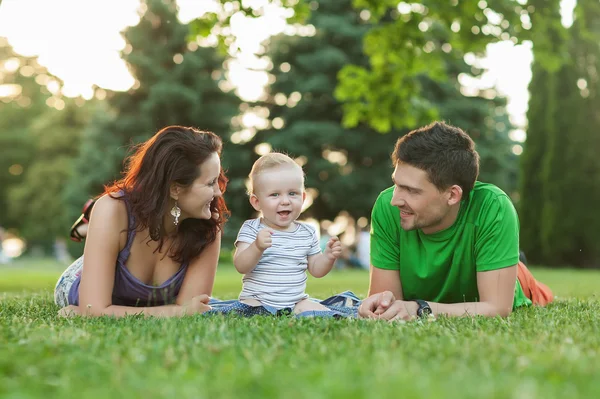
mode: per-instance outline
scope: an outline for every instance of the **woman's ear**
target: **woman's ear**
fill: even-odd
[[[254,194],[251,194],[249,198],[250,203],[252,206],[256,211],[261,211],[258,197]]]
[[[170,186],[170,196],[173,200],[177,201],[181,190],[181,186],[175,183],[172,183]]]

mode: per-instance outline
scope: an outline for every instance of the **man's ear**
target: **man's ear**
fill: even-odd
[[[252,206],[256,211],[261,211],[258,197],[254,194],[251,194],[249,198],[250,203]]]
[[[181,191],[181,186],[176,183],[171,183],[170,188],[170,196],[173,200],[177,201]]]
[[[306,191],[303,191],[302,196],[302,201],[304,202],[306,198]]]
[[[454,205],[460,202],[462,198],[463,194],[463,191],[461,187],[457,185],[454,185],[450,187],[448,191],[449,195],[448,200],[448,205]]]

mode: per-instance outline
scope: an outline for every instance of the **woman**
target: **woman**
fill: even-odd
[[[220,249],[222,227],[229,213],[222,197],[227,180],[220,166],[221,140],[216,134],[180,126],[169,126],[160,131],[150,139],[138,146],[134,154],[130,157],[124,178],[105,188],[104,194],[94,204],[86,234],[86,242],[83,256],[72,264],[61,276],[55,288],[55,301],[61,308],[60,315],[80,314],[87,316],[111,315],[117,317],[134,314],[150,316],[174,317],[205,312],[211,308],[207,304],[212,291]]]

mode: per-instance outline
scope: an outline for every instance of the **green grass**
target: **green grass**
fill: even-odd
[[[600,300],[593,294],[600,291],[600,272],[534,269],[534,274],[553,288],[560,300],[546,308],[521,309],[505,320],[476,318],[450,319],[441,318],[434,322],[397,324],[359,320],[314,320],[286,318],[193,317],[165,320],[131,317],[124,319],[58,319],[51,295],[53,285],[61,270],[56,264],[48,262],[44,265],[23,263],[0,269],[0,398],[56,397],[111,397],[244,398],[248,397],[325,398],[383,397],[414,398],[458,397],[463,398],[600,398]],[[349,288],[362,297],[368,288],[368,272],[334,272],[325,278],[308,280],[308,292],[320,298]],[[233,298],[240,292],[240,277],[230,266],[219,269],[214,295],[221,298]]]

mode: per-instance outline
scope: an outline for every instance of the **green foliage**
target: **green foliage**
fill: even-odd
[[[572,28],[573,44],[569,48],[576,73],[569,87],[573,101],[574,118],[568,138],[564,138],[570,145],[569,158],[579,162],[575,168],[568,164],[563,171],[570,171],[572,192],[562,191],[563,205],[573,209],[575,222],[572,226],[572,234],[577,238],[574,247],[570,248],[571,259],[575,259],[577,263],[586,266],[600,267],[600,248],[598,244],[600,237],[600,213],[594,211],[600,201],[600,165],[597,152],[600,147],[600,115],[598,111],[600,107],[600,48],[598,44],[600,40],[600,3],[591,1],[580,1],[575,11],[576,18]],[[576,198],[576,202],[571,202],[572,198]],[[562,237],[553,237],[559,240]]]
[[[246,147],[265,141],[275,149],[285,151],[304,160],[308,186],[319,194],[305,216],[330,219],[342,211],[348,211],[353,217],[368,216],[373,202],[378,193],[389,184],[390,166],[389,157],[396,139],[410,128],[440,118],[462,127],[474,137],[482,158],[482,179],[497,184],[512,195],[516,188],[516,157],[512,152],[508,133],[512,126],[505,109],[505,101],[499,97],[493,100],[462,96],[457,79],[460,72],[476,76],[482,72],[465,64],[462,51],[437,51],[435,59],[409,56],[398,51],[398,46],[404,46],[417,53],[424,53],[426,47],[440,48],[456,39],[438,22],[432,24],[431,33],[407,44],[399,40],[409,31],[418,30],[419,18],[404,18],[402,23],[389,24],[395,19],[393,13],[383,18],[366,18],[364,12],[354,7],[351,1],[310,1],[311,14],[307,22],[317,29],[314,37],[278,35],[267,46],[267,55],[272,59],[274,83],[270,85],[268,98],[261,104],[268,107],[270,121],[281,118],[284,122],[283,129],[271,128],[256,135]],[[369,73],[368,68],[371,63],[385,69],[389,66],[388,57],[414,71],[414,78],[404,83],[395,69],[383,77]],[[460,29],[458,33],[465,40],[477,35]],[[381,79],[380,83],[369,85],[369,79]],[[362,122],[369,113],[372,117],[368,124]],[[386,137],[377,131],[394,131]],[[515,33],[515,29],[509,27],[504,34]],[[400,91],[405,98],[401,101],[396,97]],[[390,28],[396,32],[387,37]],[[356,103],[348,102],[351,97]]]
[[[421,75],[438,82],[447,79],[444,63],[445,52],[451,50],[454,54],[460,56],[468,52],[482,54],[488,44],[501,40],[515,39],[523,30],[522,20],[527,20],[529,11],[511,0],[491,0],[486,2],[433,0],[399,6],[397,1],[353,0],[354,8],[361,10],[373,21],[379,24],[365,37],[364,50],[369,57],[369,66],[348,65],[340,73],[340,81],[335,96],[344,103],[344,126],[353,127],[362,122],[368,124],[380,132],[388,132],[393,128],[413,128],[436,117],[438,109],[433,104],[425,100],[427,96],[420,82]]]
[[[390,185],[391,164],[389,156],[398,137],[407,132],[407,128],[394,130],[391,134],[382,134],[365,124],[352,128],[343,127],[342,120],[350,115],[334,95],[347,65],[353,64],[352,69],[367,65],[370,59],[362,53],[361,42],[377,27],[361,18],[359,12],[352,7],[351,1],[317,1],[308,22],[317,29],[314,37],[289,36],[281,35],[272,39],[267,52],[273,63],[272,75],[275,81],[269,88],[269,96],[263,105],[268,107],[271,122],[280,117],[285,123],[281,129],[271,128],[261,132],[253,139],[255,143],[266,141],[274,148],[305,159],[306,163],[307,186],[319,194],[305,215],[322,219],[332,219],[342,211],[346,211],[355,218],[369,216],[372,205],[379,192]],[[459,54],[445,54],[440,58],[447,81],[438,81],[419,74],[414,83],[423,89],[423,98],[415,96],[406,107],[405,114],[411,106],[421,104],[428,114],[419,121],[428,124],[433,116],[437,116],[466,130],[475,139],[482,158],[482,179],[497,184],[511,194],[516,188],[516,157],[511,153],[508,135],[511,125],[507,117],[504,99],[487,100],[479,97],[466,97],[461,94],[457,76],[462,73],[474,73]],[[381,123],[392,123],[382,112]],[[281,66],[289,64],[289,71]]]
[[[316,196],[311,207],[305,212],[304,216],[332,220],[342,211],[347,211],[353,218],[369,217],[372,205],[379,192],[390,185],[391,163],[389,155],[399,134],[382,135],[365,126],[350,129],[342,126],[343,111],[341,105],[334,97],[338,72],[347,64],[365,64],[367,60],[361,49],[361,42],[372,25],[361,20],[357,12],[352,8],[350,0],[316,1],[308,22],[316,28],[315,36],[311,37],[280,35],[271,39],[266,55],[270,57],[274,67],[270,72],[276,80],[270,85],[266,101],[258,105],[268,106],[271,125],[276,118],[281,118],[285,124],[280,130],[273,127],[256,134],[253,143],[267,142],[276,150],[284,151],[297,158],[304,159],[307,186]],[[290,64],[289,70],[282,68],[282,64]]]
[[[480,171],[479,180],[495,184],[510,195],[514,195],[517,189],[518,158],[512,151],[513,142],[509,137],[509,132],[513,127],[506,108],[506,99],[495,95],[495,89],[487,89],[490,93],[477,93],[481,96],[467,96],[462,95],[458,78],[459,74],[471,74],[478,72],[465,63],[459,55],[451,53],[444,56],[445,70],[448,80],[440,82],[422,77],[421,82],[427,100],[438,110],[439,118],[464,130],[472,137],[476,144],[476,148],[480,156]],[[493,100],[481,97],[494,94]]]
[[[47,248],[52,245],[57,237],[66,238],[69,225],[71,221],[65,201],[65,183],[73,173],[73,160],[78,154],[81,130],[87,121],[85,110],[77,106],[74,100],[67,99],[68,103],[65,109],[59,111],[48,108],[46,112],[38,117],[31,125],[31,135],[35,144],[32,152],[33,158],[25,173],[23,182],[9,191],[10,204],[9,211],[19,222],[19,234],[28,241],[28,246],[41,245]]]
[[[242,15],[245,17],[255,18],[259,18],[265,15],[267,8],[275,5],[287,9],[287,16],[286,21],[290,24],[303,23],[310,16],[311,3],[305,0],[273,0],[251,4],[243,0],[215,0],[213,3],[218,9],[206,12],[198,18],[190,22],[189,26],[190,31],[189,41],[196,41],[198,37],[205,38],[214,35],[217,39],[219,51],[223,54],[229,54],[234,53],[238,50],[233,47],[234,39],[230,27],[232,18]]]
[[[560,24],[559,1],[533,3],[537,8],[533,20],[534,66],[530,89],[531,97],[528,115],[529,125],[522,166],[521,209],[522,230],[521,237],[524,248],[532,261],[542,261],[550,265],[561,265],[568,264],[583,267],[600,267],[600,250],[597,245],[600,228],[600,217],[592,211],[600,200],[600,167],[596,152],[600,142],[597,132],[600,126],[597,110],[600,105],[596,94],[598,89],[597,68],[600,50],[597,44],[600,38],[600,31],[595,23],[600,15],[600,7],[595,2],[579,2],[576,11],[576,18],[572,27],[567,30]]]
[[[137,83],[127,92],[109,92],[106,101],[98,109],[93,120],[83,133],[81,155],[77,162],[77,175],[73,177],[69,189],[73,212],[80,212],[81,205],[87,197],[99,194],[103,185],[119,177],[119,172],[123,166],[123,160],[131,145],[142,142],[164,127],[170,125],[194,126],[202,130],[213,131],[224,139],[228,152],[233,155],[235,149],[229,146],[231,118],[238,114],[239,100],[233,93],[225,93],[218,86],[224,80],[223,65],[224,59],[214,48],[200,47],[195,43],[187,43],[189,28],[177,19],[176,1],[148,0],[142,3],[144,12],[138,25],[128,28],[123,35],[128,45],[122,55]]]
[[[14,52],[12,48],[4,38],[0,37],[0,146],[3,150],[0,159],[0,210],[0,226],[7,228],[18,228],[20,223],[19,217],[9,211],[9,191],[23,183],[28,172],[29,167],[35,156],[35,138],[32,133],[32,122],[37,119],[39,115],[49,110],[46,100],[53,96],[46,87],[37,83],[36,78],[42,83],[47,84],[53,79],[58,85],[58,80],[50,76],[45,68],[39,65],[36,58],[22,56]]]

